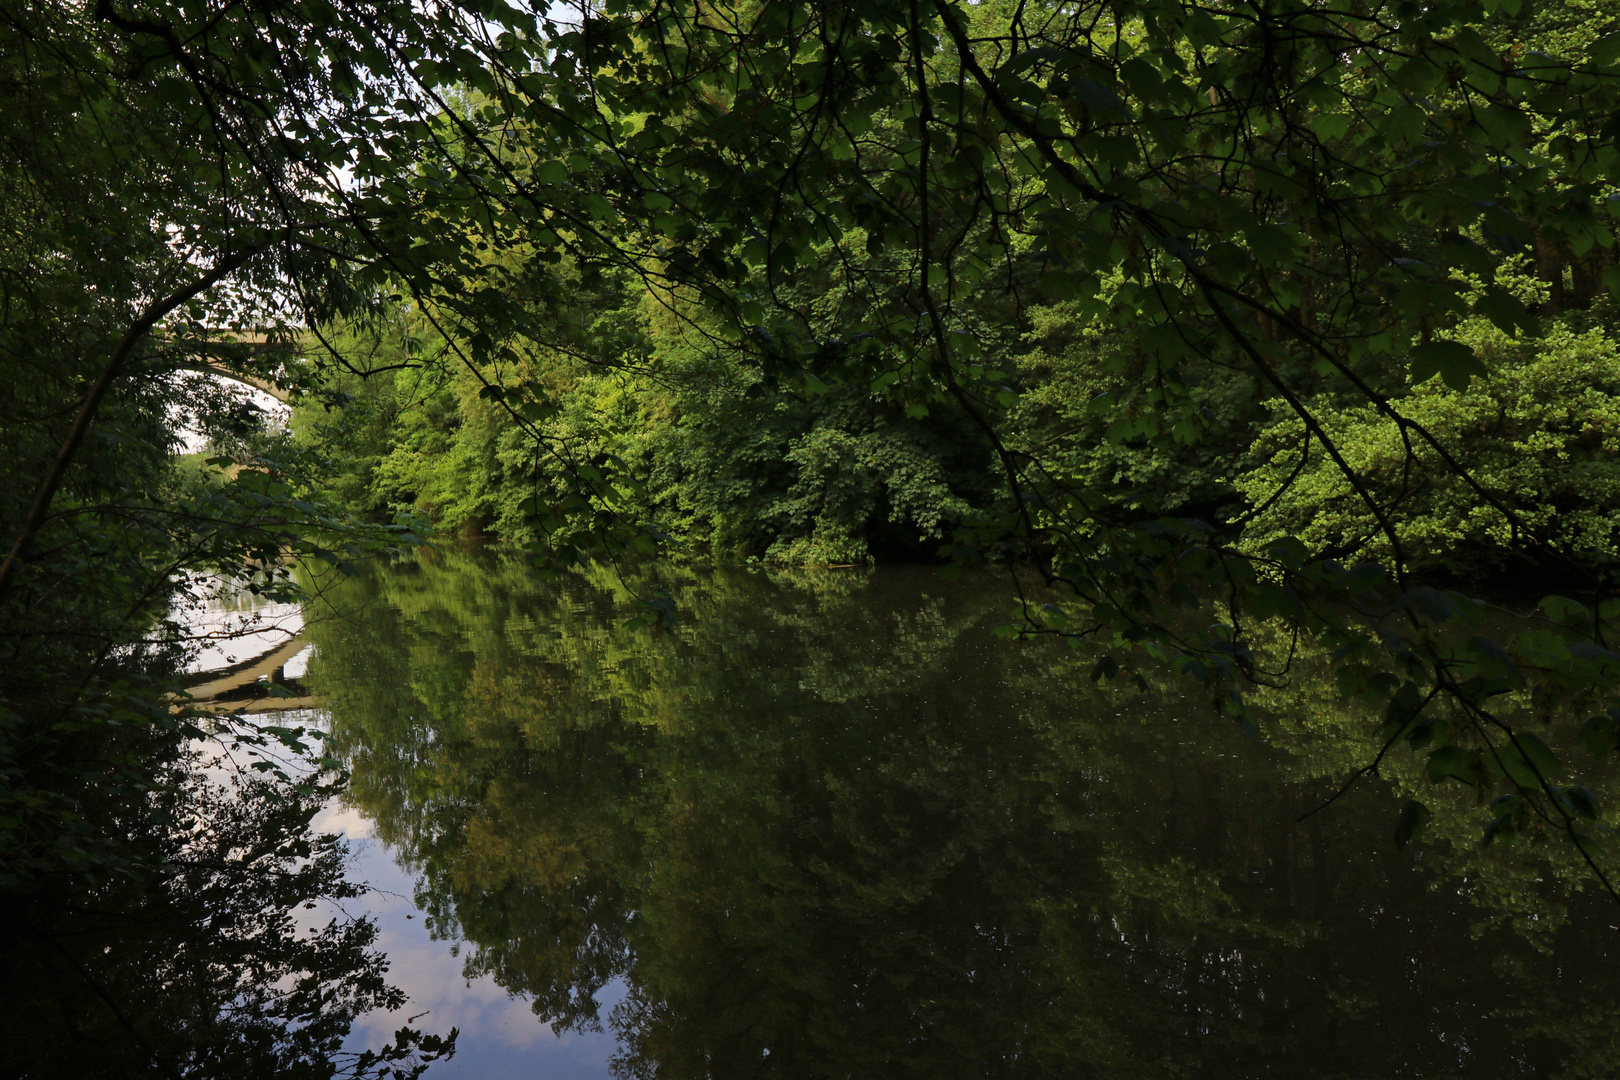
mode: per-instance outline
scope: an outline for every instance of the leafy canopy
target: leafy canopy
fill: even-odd
[[[1434,378],[1462,393],[1490,370],[1459,325],[1472,315],[1511,335],[1538,335],[1541,317],[1590,304],[1614,281],[1612,211],[1620,43],[1609,7],[1491,3],[1139,2],[1057,5],[878,0],[858,5],[606,3],[565,21],[555,9],[492,3],[366,5],[113,4],[36,4],[7,13],[7,62],[30,73],[36,107],[66,100],[98,177],[133,147],[151,286],[128,289],[83,353],[91,383],[53,461],[72,460],[104,397],[157,326],[210,319],[185,305],[236,287],[235,311],[314,326],[338,313],[373,320],[404,303],[568,483],[527,502],[536,560],[553,567],[610,544],[655,547],[660,535],[637,525],[623,471],[542,425],[555,407],[523,366],[541,348],[611,367],[622,358],[557,321],[555,295],[633,279],[707,347],[806,395],[840,383],[870,388],[916,419],[949,404],[995,450],[1002,504],[956,531],[950,550],[964,563],[1002,554],[1032,559],[1060,595],[1026,617],[1020,632],[1102,638],[1202,679],[1239,723],[1248,724],[1244,685],[1285,678],[1290,654],[1262,625],[1316,637],[1339,658],[1341,692],[1385,714],[1384,749],[1405,738],[1429,755],[1430,773],[1496,790],[1515,829],[1535,820],[1570,839],[1598,873],[1599,804],[1527,725],[1530,716],[1592,716],[1587,741],[1612,752],[1615,673],[1609,571],[1474,474],[1407,391]],[[1034,306],[1057,301],[1119,336],[1138,359],[1143,397],[1124,437],[1161,445],[1198,443],[1211,422],[1192,373],[1212,367],[1249,372],[1299,423],[1303,447],[1343,477],[1369,533],[1317,549],[1286,536],[1256,551],[1230,522],[1141,517],[1036,445],[1008,439],[1002,422],[1023,389],[1000,365],[997,336]],[[1560,559],[1583,600],[1550,600],[1544,626],[1515,638],[1486,634],[1474,601],[1417,584],[1396,506],[1407,493],[1368,474],[1314,401],[1325,390],[1337,408],[1352,400],[1395,434],[1403,460],[1434,460],[1510,537]],[[0,582],[28,564],[66,473],[41,466]],[[1509,255],[1532,261],[1547,298],[1528,303],[1497,275]],[[65,208],[49,250],[87,267],[93,255]],[[135,124],[132,145],[93,121],[102,107]],[[1219,618],[1205,631],[1185,611],[1215,596]]]

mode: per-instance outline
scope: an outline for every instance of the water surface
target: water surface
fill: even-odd
[[[1406,760],[1302,824],[1296,820],[1364,760],[1376,722],[1308,679],[1264,701],[1274,717],[1262,742],[1247,739],[1186,686],[1098,687],[1085,677],[1092,661],[1059,646],[1010,644],[991,633],[1011,613],[1005,577],[949,581],[931,567],[783,573],[665,568],[629,578],[635,588],[671,587],[683,605],[682,623],[667,637],[626,631],[637,601],[608,570],[547,584],[514,559],[437,554],[333,586],[329,613],[310,620],[310,686],[326,699],[337,746],[354,770],[343,823],[364,840],[360,871],[381,885],[382,942],[424,1028],[464,1027],[460,1054],[428,1075],[627,1077],[1594,1077],[1620,1072],[1619,920],[1563,852],[1547,845],[1481,851],[1472,793],[1424,793],[1437,812],[1430,839],[1397,853],[1390,832],[1416,765]]]

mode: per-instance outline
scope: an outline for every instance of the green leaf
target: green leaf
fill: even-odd
[[[1096,295],[1099,287],[1098,279],[1092,275],[1053,270],[1041,275],[1039,282],[1042,289],[1054,300],[1063,300],[1088,298]]]
[[[533,182],[542,183],[560,184],[568,181],[570,177],[567,167],[563,162],[555,160],[546,160],[538,163],[533,169]]]
[[[1543,778],[1550,779],[1559,775],[1562,767],[1557,757],[1540,738],[1530,732],[1518,731],[1513,737],[1530,764],[1536,769]]]
[[[1458,608],[1447,595],[1439,590],[1428,586],[1420,586],[1407,592],[1397,600],[1395,606],[1397,610],[1411,607],[1427,618],[1437,623],[1444,623],[1458,614]]]
[[[1493,284],[1487,286],[1476,301],[1474,307],[1475,312],[1486,317],[1499,329],[1511,336],[1521,331],[1528,335],[1533,335],[1539,331],[1538,321],[1518,298],[1500,286]]]
[[[1302,239],[1297,230],[1278,225],[1259,225],[1248,230],[1249,248],[1260,262],[1274,264],[1289,264],[1293,262],[1297,252],[1302,245]]]
[[[1548,617],[1566,625],[1578,625],[1587,622],[1591,616],[1591,612],[1585,605],[1566,597],[1557,594],[1545,597],[1539,605]]]
[[[1380,132],[1390,143],[1409,142],[1415,141],[1422,132],[1426,115],[1422,108],[1414,105],[1404,105],[1392,111],[1380,126]]]
[[[1415,751],[1420,751],[1432,743],[1444,744],[1444,740],[1449,736],[1445,722],[1426,717],[1416,723],[1408,736],[1408,744]]]
[[[1312,122],[1312,127],[1319,140],[1328,141],[1339,138],[1348,131],[1352,117],[1344,113],[1324,113],[1317,116]]]
[[[1362,563],[1340,575],[1334,582],[1334,586],[1354,597],[1363,598],[1389,583],[1389,575],[1384,568],[1375,563]]]
[[[1508,841],[1514,838],[1518,831],[1518,826],[1525,813],[1526,802],[1520,795],[1503,795],[1492,801],[1491,807],[1494,817],[1487,825],[1484,831],[1484,842],[1488,845],[1498,839]]]
[[[1418,685],[1408,680],[1390,698],[1385,709],[1385,722],[1380,733],[1380,741],[1389,742],[1399,738],[1403,733],[1411,730],[1416,720],[1423,702],[1423,694]]]
[[[1394,834],[1394,841],[1398,849],[1404,849],[1409,842],[1419,838],[1432,817],[1432,812],[1421,802],[1409,799],[1405,804],[1399,817]]]
[[[1522,686],[1525,680],[1510,655],[1495,641],[1482,635],[1467,640],[1462,651],[1474,660],[1482,677],[1494,679],[1502,679],[1512,684]]]
[[[1599,715],[1588,719],[1580,730],[1578,738],[1584,749],[1593,756],[1603,756],[1620,750],[1620,727],[1613,716]]]
[[[1602,279],[1604,285],[1613,297],[1620,300],[1620,267],[1612,267],[1604,270]]]
[[[1426,58],[1420,55],[1408,61],[1393,73],[1393,83],[1408,95],[1420,95],[1431,88],[1442,77],[1442,72]]]
[[[1474,354],[1471,348],[1459,342],[1439,340],[1413,348],[1410,359],[1411,381],[1414,386],[1422,384],[1438,374],[1449,388],[1459,393],[1467,391],[1471,376],[1485,376],[1488,372],[1485,366]]]
[[[1613,33],[1601,38],[1590,47],[1589,56],[1592,63],[1600,65],[1611,65],[1620,59],[1620,33]]]
[[[1556,756],[1535,736],[1527,732],[1514,732],[1511,740],[1500,746],[1496,755],[1511,781],[1522,789],[1535,790],[1559,774],[1560,766]]]
[[[1440,783],[1449,778],[1454,778],[1471,785],[1475,782],[1474,777],[1477,770],[1478,751],[1470,751],[1456,745],[1447,745],[1433,751],[1427,756],[1426,775],[1431,782]]]
[[[1583,785],[1573,785],[1563,790],[1564,794],[1577,815],[1592,820],[1600,819],[1602,812],[1601,805],[1595,794]]]

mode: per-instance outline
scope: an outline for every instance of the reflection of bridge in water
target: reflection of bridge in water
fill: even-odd
[[[301,679],[286,677],[285,666],[307,647],[301,636],[294,636],[289,640],[252,658],[213,671],[196,673],[187,687],[192,707],[207,712],[221,713],[239,710],[250,713],[275,712],[323,708],[324,700],[311,694]],[[273,696],[270,689],[273,684],[292,696]]]

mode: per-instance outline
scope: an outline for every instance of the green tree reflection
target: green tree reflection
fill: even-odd
[[[418,897],[439,935],[471,942],[466,966],[532,998],[538,1016],[562,1027],[610,1026],[622,1043],[616,1070],[633,1077],[1606,1076],[1620,1067],[1609,911],[1579,889],[1586,876],[1556,849],[1479,852],[1471,795],[1438,807],[1430,841],[1397,854],[1388,840],[1387,790],[1354,795],[1299,824],[1364,753],[1367,724],[1308,679],[1272,701],[1275,723],[1296,729],[1289,753],[1246,739],[1176,687],[1126,692],[1093,686],[1071,654],[998,642],[989,630],[1004,617],[1004,581],[943,582],[929,569],[780,576],[737,570],[675,570],[689,616],[670,638],[626,634],[631,598],[609,573],[541,586],[520,563],[441,554],[338,586],[337,617],[315,624],[312,677],[329,697],[337,743],[353,763],[352,797],[418,876]],[[617,978],[628,991],[605,1018],[596,999]]]
[[[453,1051],[455,1036],[425,1035],[403,1024],[393,1043],[362,1051],[344,1050],[354,1019],[377,1009],[398,1010],[406,996],[387,982],[388,959],[377,949],[375,923],[343,914],[343,903],[362,894],[346,876],[346,848],[337,837],[313,831],[310,823],[333,789],[318,777],[295,789],[220,762],[211,770],[199,751],[175,749],[172,740],[142,739],[150,785],[144,805],[109,808],[79,801],[103,828],[124,829],[127,848],[158,869],[102,875],[39,875],[0,902],[0,1002],[0,1075],[43,1080],[119,1080],[129,1077],[331,1080],[336,1077],[410,1080]]]

